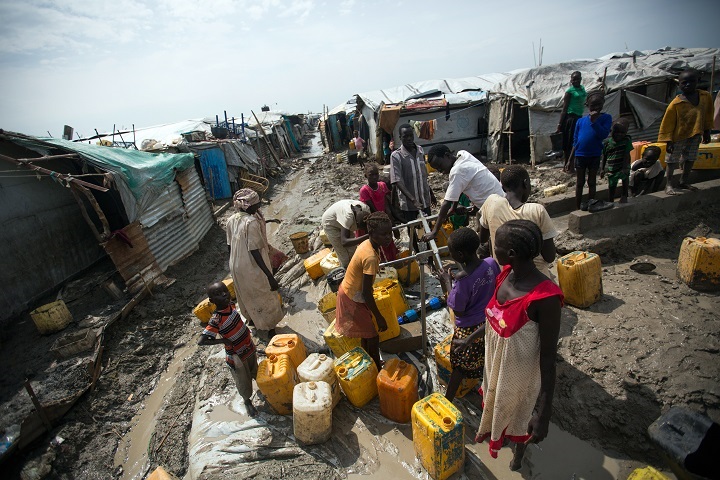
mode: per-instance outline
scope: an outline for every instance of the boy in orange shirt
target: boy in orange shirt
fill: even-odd
[[[666,142],[666,167],[667,185],[664,193],[671,195],[677,194],[675,188],[690,190],[698,190],[689,184],[689,175],[697,156],[700,143],[710,143],[710,132],[713,126],[713,102],[710,92],[696,89],[699,78],[699,72],[693,69],[686,69],[680,75],[678,80],[681,93],[668,106],[662,120],[658,137],[658,142]],[[674,169],[678,164],[682,164],[682,175],[679,185],[673,177]]]

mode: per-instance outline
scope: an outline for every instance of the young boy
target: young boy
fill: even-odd
[[[659,158],[661,154],[661,149],[656,146],[648,146],[644,151],[641,159],[637,160],[632,164],[629,182],[631,191],[634,196],[643,195],[659,191],[664,177],[664,170],[659,162]]]
[[[365,142],[359,135],[359,133],[356,129],[354,132],[354,137],[355,149],[358,153],[358,154],[362,153],[365,146]]]
[[[201,345],[209,345],[224,344],[226,353],[226,360],[236,384],[238,392],[243,399],[249,416],[255,416],[257,412],[251,401],[251,396],[253,391],[252,382],[257,373],[257,366],[256,349],[252,339],[250,331],[241,315],[230,301],[230,294],[224,282],[216,282],[209,285],[207,291],[210,301],[215,304],[216,309],[197,343]],[[221,337],[216,339],[218,332]]]
[[[600,173],[600,179],[607,173],[608,179],[608,184],[609,202],[614,202],[616,190],[619,181],[622,181],[622,191],[620,203],[627,203],[630,165],[630,153],[633,149],[632,140],[627,134],[628,127],[624,121],[618,120],[612,124],[611,131],[611,137],[607,139],[603,142],[602,160],[602,165]]]
[[[713,104],[711,94],[702,90],[697,90],[697,84],[699,80],[699,72],[693,69],[687,69],[680,74],[678,81],[681,92],[668,106],[662,120],[658,136],[658,142],[666,142],[667,147],[666,164],[667,185],[664,192],[669,195],[677,194],[676,189],[697,190],[689,182],[689,176],[697,156],[700,142],[710,143],[710,132],[713,126]],[[682,176],[678,185],[673,177],[674,170],[678,165],[682,165]]]
[[[612,122],[612,116],[601,111],[604,105],[604,94],[598,90],[588,94],[586,103],[590,111],[589,115],[580,118],[576,124],[572,151],[570,156],[574,163],[577,176],[576,189],[576,208],[582,210],[588,210],[591,203],[594,207],[593,212],[607,208],[600,201],[595,200],[596,186],[596,178],[600,164],[600,159],[603,147],[603,141],[609,134]],[[581,201],[587,173],[588,194],[589,202]]]

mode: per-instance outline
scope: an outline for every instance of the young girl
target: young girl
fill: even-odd
[[[576,191],[576,208],[582,210],[588,210],[590,204],[595,204],[596,182],[603,146],[603,141],[609,134],[612,122],[611,115],[601,112],[604,105],[604,93],[596,91],[588,94],[586,104],[590,111],[589,115],[583,117],[578,120],[575,129],[573,148],[570,157],[574,159],[574,163],[577,176]],[[587,173],[588,193],[589,202],[581,201]]]
[[[373,286],[379,267],[379,248],[392,242],[392,224],[388,216],[383,212],[373,212],[366,220],[369,238],[360,244],[352,257],[346,271],[345,276],[338,290],[336,312],[336,327],[339,333],[347,337],[362,339],[361,346],[374,360],[379,370],[382,366],[379,353],[379,338],[378,333],[387,330],[387,323],[376,305],[373,294]],[[372,316],[374,316],[378,326],[377,331],[373,322]]]
[[[547,436],[550,418],[555,381],[555,365],[563,294],[559,287],[537,270],[533,259],[541,252],[542,234],[539,227],[529,220],[510,220],[497,229],[494,249],[496,259],[503,268],[497,279],[495,291],[486,308],[486,357],[482,387],[484,408],[476,438],[477,443],[490,438],[489,453],[495,458],[505,439],[516,442],[515,454],[510,466],[511,470],[519,470],[527,444],[540,442]],[[537,403],[537,415],[532,414]]]
[[[384,212],[391,216],[389,209],[391,203],[390,196],[391,192],[386,183],[379,180],[379,166],[375,163],[368,163],[364,169],[364,174],[367,180],[367,184],[362,186],[359,193],[360,199],[363,203],[367,204],[371,212]],[[384,257],[384,261],[390,261],[395,260],[398,251],[393,241],[388,245],[381,248]],[[360,237],[366,233],[358,229],[355,236]]]
[[[480,243],[478,235],[471,228],[459,228],[448,237],[448,247],[452,258],[462,266],[462,271],[455,275],[455,283],[450,290],[449,285],[450,280],[447,274],[443,275],[443,281],[450,292],[447,301],[455,316],[455,323],[450,352],[452,371],[445,396],[449,401],[453,400],[459,386],[464,378],[482,378],[485,347],[485,308],[493,293],[497,275],[501,271],[492,256],[480,261],[476,253]]]

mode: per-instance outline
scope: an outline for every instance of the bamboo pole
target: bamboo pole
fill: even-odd
[[[103,192],[107,192],[108,189],[91,183],[80,180],[71,176],[33,165],[32,163],[20,161],[8,156],[0,154],[0,160],[4,160],[18,165],[22,165],[32,170],[54,176],[72,183],[74,183]]]

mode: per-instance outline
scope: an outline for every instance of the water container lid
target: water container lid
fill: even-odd
[[[327,356],[324,354],[320,354],[318,358],[319,358],[320,361],[324,361],[323,362],[327,360]]]
[[[307,389],[314,390],[317,388],[316,383],[311,381],[310,383],[309,381],[307,386],[309,388]]]

